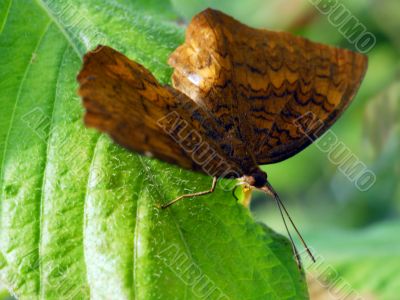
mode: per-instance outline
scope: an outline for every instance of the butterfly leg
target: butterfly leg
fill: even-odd
[[[212,185],[210,189],[206,191],[199,192],[187,194],[182,195],[167,203],[161,206],[163,209],[168,207],[180,200],[187,198],[201,196],[209,194],[213,192],[214,192],[217,182],[218,177],[213,177],[213,180]]]

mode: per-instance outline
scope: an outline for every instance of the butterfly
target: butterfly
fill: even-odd
[[[151,156],[187,169],[201,172],[213,177],[212,187],[207,191],[183,195],[164,205],[163,209],[184,198],[203,195],[213,192],[219,178],[236,178],[248,189],[257,188],[273,196],[283,217],[284,213],[298,232],[281,200],[267,179],[267,174],[258,166],[279,162],[297,154],[325,132],[340,116],[348,106],[357,91],[367,69],[367,56],[358,53],[321,44],[287,33],[251,28],[223,13],[212,9],[207,9],[194,17],[188,26],[184,43],[170,55],[168,62],[174,69],[171,86],[163,85],[143,66],[108,46],[99,46],[84,56],[83,66],[78,76],[79,90],[86,112],[84,119],[85,124],[108,134],[119,144],[132,151]]]

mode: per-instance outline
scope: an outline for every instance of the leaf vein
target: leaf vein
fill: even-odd
[[[54,116],[55,112],[56,104],[58,98],[59,88],[58,90],[62,66],[63,66],[65,58],[65,54],[67,53],[68,45],[64,50],[58,67],[58,71],[55,88],[53,105],[52,108],[50,126],[49,131],[47,135],[47,148],[45,154],[44,161],[45,159],[41,187],[42,185],[41,192],[40,204],[39,215],[39,240],[38,251],[39,265],[38,263],[39,271],[39,299],[45,299],[44,294],[42,279],[43,279],[42,256],[42,236],[43,232],[42,228],[43,224],[44,197],[45,193],[46,178],[48,162],[48,157],[51,145],[50,142],[51,134],[54,122]]]
[[[88,172],[88,179],[87,179],[85,192],[83,200],[84,201],[83,206],[83,230],[82,234],[83,238],[83,243],[85,243],[86,238],[85,238],[87,218],[87,213],[88,197],[89,193],[91,176],[92,172],[91,172],[94,167],[95,158],[98,150],[99,141],[101,136],[99,134],[95,143],[92,151],[92,155]],[[90,299],[90,286],[88,277],[88,273],[86,271],[86,280],[89,286],[88,290],[89,292],[88,298]],[[85,263],[86,266],[86,249],[84,245],[83,246],[83,252]]]
[[[65,29],[62,25],[56,18],[52,13],[49,7],[41,0],[36,0],[37,4],[43,9],[46,14],[59,29],[64,36],[67,41],[77,54],[80,59],[82,60],[82,53],[79,51],[78,46],[76,43],[74,43]]]
[[[2,33],[8,18],[11,8],[13,1],[14,0],[10,0],[8,5],[6,13],[4,17],[2,25],[0,27],[0,34]]]

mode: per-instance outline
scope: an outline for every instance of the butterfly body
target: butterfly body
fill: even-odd
[[[267,174],[261,170],[259,168],[258,170],[250,175],[245,175],[242,177],[245,182],[252,186],[256,188],[262,188],[267,182]]]

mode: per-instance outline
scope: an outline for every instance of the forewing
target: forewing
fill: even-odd
[[[265,164],[279,161],[287,158],[302,150],[334,123],[347,106],[357,90],[366,70],[367,60],[365,56],[348,50],[340,49],[312,42],[288,33],[282,33],[253,29],[220,12],[208,9],[195,17],[188,28],[185,43],[172,54],[169,62],[174,67],[173,82],[175,87],[206,107],[226,130],[225,141],[232,139],[242,142],[231,142],[233,157],[238,161],[242,160],[245,167],[251,168],[253,164]],[[307,127],[310,122],[296,122],[300,117],[311,114],[322,126]]]
[[[126,56],[107,46],[100,46],[96,49],[85,55],[82,69],[78,76],[79,90],[86,112],[84,120],[86,125],[107,133],[118,143],[130,150],[143,154],[151,155],[164,161],[178,165],[185,168],[207,173],[204,169],[199,159],[195,157],[194,150],[206,140],[213,150],[217,148],[218,136],[214,125],[203,110],[197,109],[197,105],[186,96],[170,87],[160,85],[150,72],[141,65],[128,59]],[[215,175],[220,175],[224,171],[218,169],[211,160],[207,167],[214,170]]]

